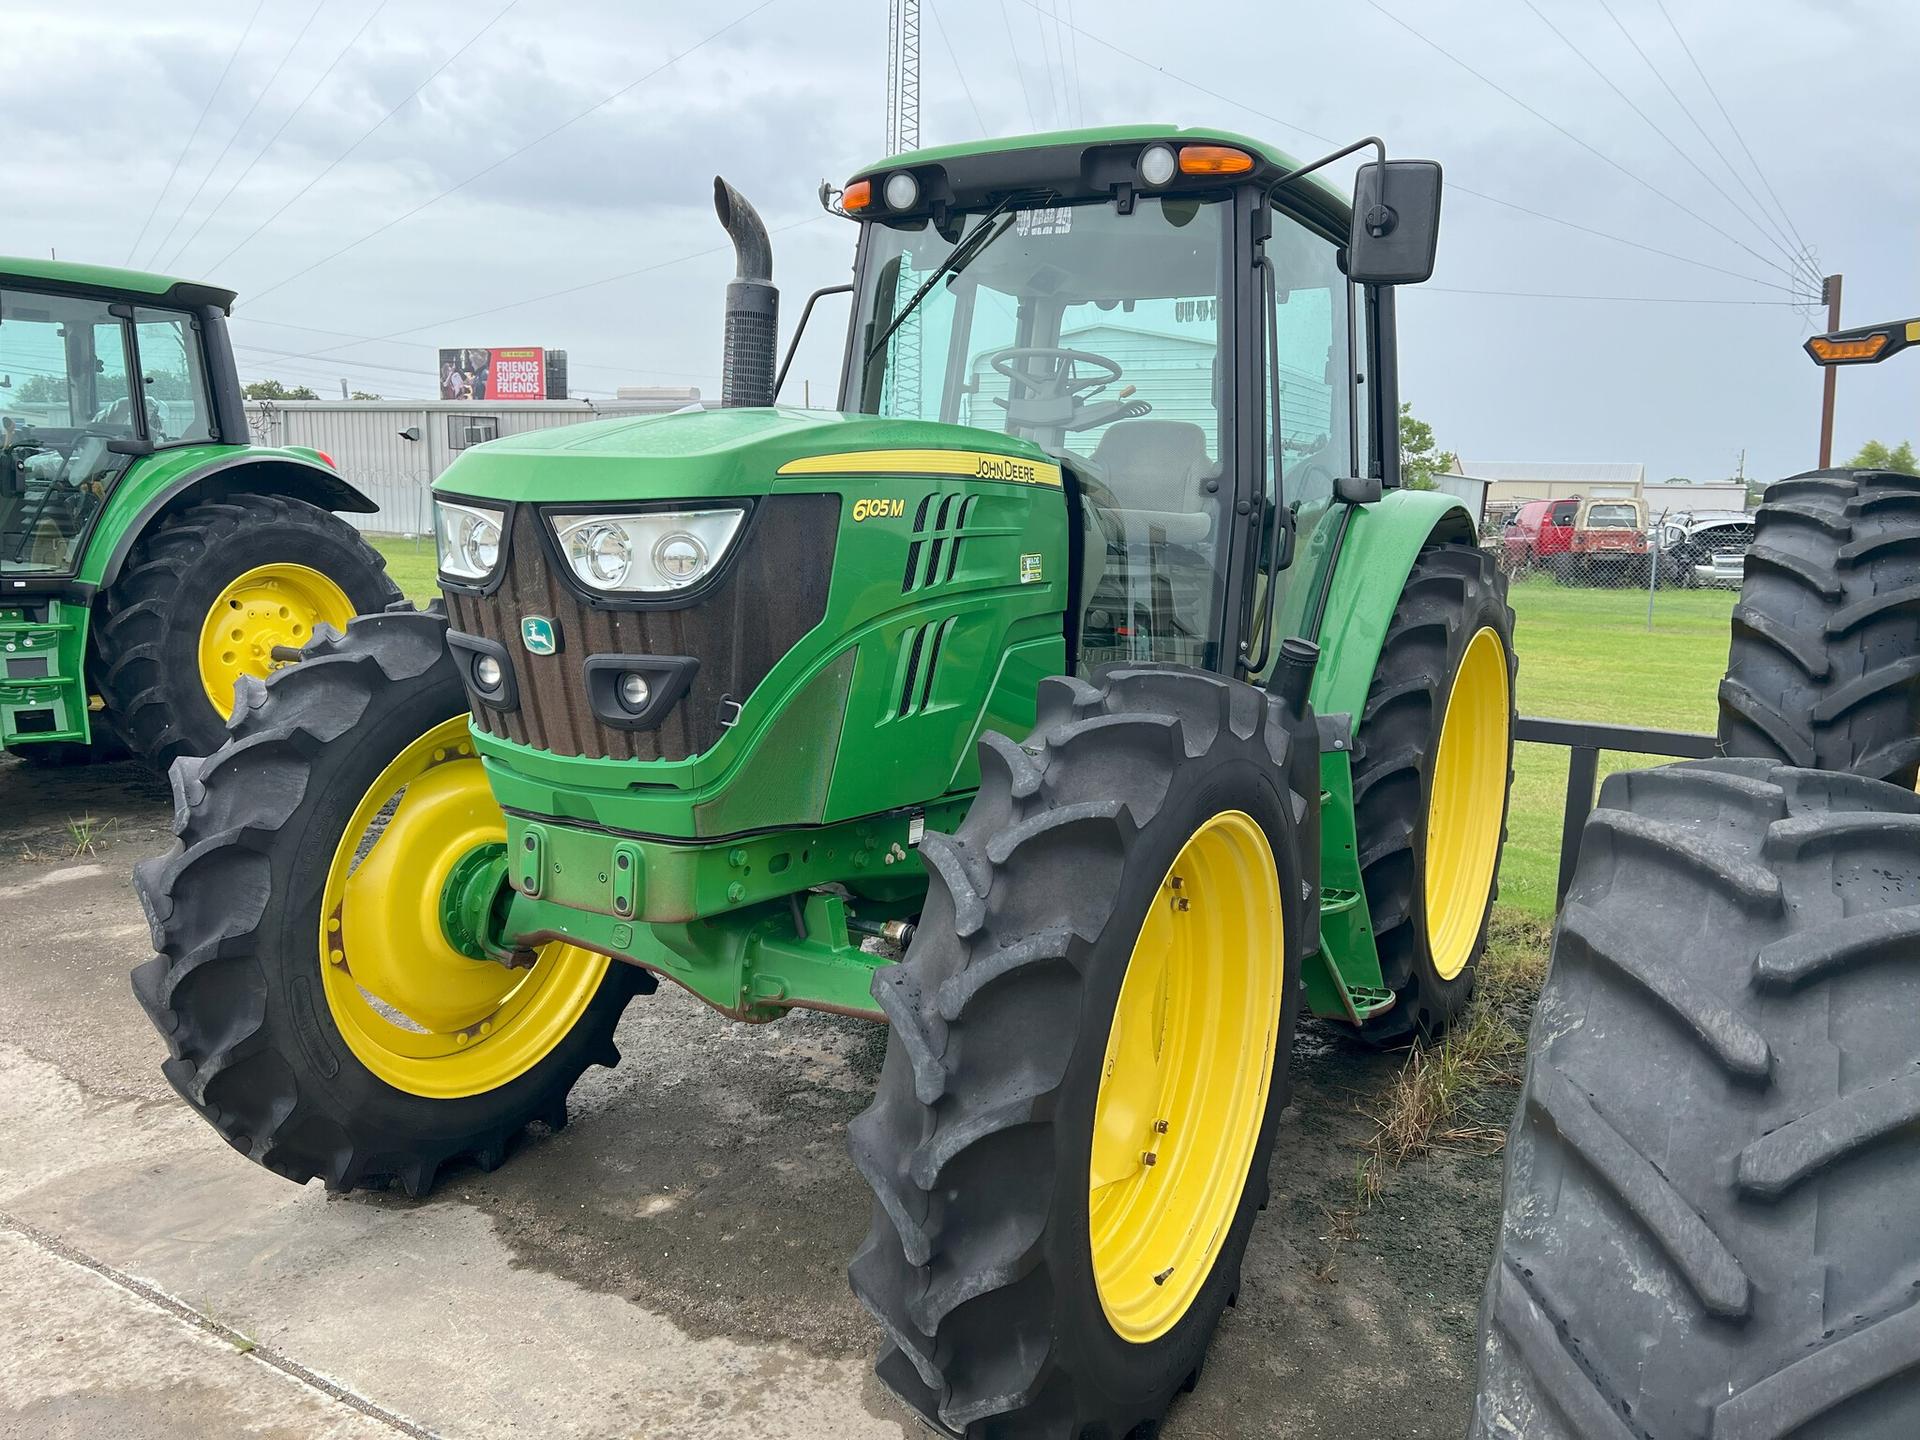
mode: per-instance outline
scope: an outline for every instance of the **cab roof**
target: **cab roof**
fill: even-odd
[[[202,282],[137,270],[64,261],[0,256],[0,285],[22,281],[41,289],[51,289],[96,295],[150,298],[181,305],[213,305],[230,312],[236,297],[236,292]]]
[[[1084,152],[1145,147],[1158,141],[1174,145],[1215,143],[1242,149],[1253,155],[1256,165],[1249,179],[1269,182],[1300,164],[1293,156],[1263,141],[1227,129],[1187,128],[1166,124],[1136,124],[1043,132],[988,139],[925,149],[889,157],[856,170],[852,178],[880,178],[892,170],[928,167],[961,168],[975,176],[1005,168],[1011,186],[1026,185],[1038,172],[1051,168],[1080,172]],[[1291,207],[1318,211],[1344,226],[1350,215],[1350,197],[1316,173],[1292,185]],[[1034,151],[1057,151],[1052,168]],[[993,162],[1004,159],[1004,168]]]

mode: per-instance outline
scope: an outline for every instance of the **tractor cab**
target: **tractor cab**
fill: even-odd
[[[1075,523],[1073,592],[1068,624],[1079,674],[1111,661],[1172,661],[1220,671],[1268,646],[1272,625],[1252,602],[1269,594],[1264,577],[1286,566],[1299,525],[1324,513],[1339,477],[1386,479],[1395,456],[1391,384],[1366,384],[1381,373],[1382,294],[1347,273],[1350,226],[1344,197],[1251,141],[1218,133],[1116,130],[1085,138],[1040,137],[1007,151],[923,151],[853,180],[841,205],[863,223],[841,408],[993,431],[1027,440],[1062,466]]]

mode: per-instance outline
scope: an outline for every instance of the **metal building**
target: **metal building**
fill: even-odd
[[[258,401],[246,405],[253,440],[264,445],[300,445],[326,452],[343,476],[380,504],[379,514],[342,516],[365,531],[406,536],[431,533],[430,484],[464,449],[506,435],[612,417],[662,413],[702,403],[698,389],[680,391],[652,390],[637,398],[603,402],[581,401],[402,402],[376,401]]]

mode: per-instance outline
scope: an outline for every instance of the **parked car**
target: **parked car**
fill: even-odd
[[[1528,501],[1510,513],[1501,533],[1498,550],[1501,566],[1510,576],[1521,577],[1543,569],[1550,569],[1570,553],[1574,524],[1581,503],[1578,497],[1564,499]]]
[[[1744,511],[1684,512],[1666,517],[1660,528],[1662,580],[1685,587],[1740,588],[1746,554],[1754,540],[1754,516]]]

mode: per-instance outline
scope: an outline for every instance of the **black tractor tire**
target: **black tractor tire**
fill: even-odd
[[[887,1335],[877,1374],[932,1425],[970,1440],[1146,1433],[1198,1378],[1210,1335],[1239,1290],[1241,1261],[1256,1211],[1264,1206],[1275,1123],[1289,1098],[1288,1058],[1299,993],[1298,966],[1317,941],[1316,814],[1302,791],[1317,773],[1317,746],[1290,733],[1284,706],[1251,687],[1183,667],[1111,667],[1091,683],[1057,678],[1042,683],[1037,727],[1024,746],[990,733],[980,742],[981,791],[954,837],[927,833],[922,848],[931,881],[922,920],[905,960],[878,972],[872,988],[892,1026],[876,1099],[850,1128],[852,1156],[876,1195],[871,1231],[850,1266],[851,1287]],[[1268,1101],[1237,1205],[1200,1290],[1165,1335],[1139,1344],[1122,1338],[1107,1320],[1094,1278],[1087,1196],[1095,1100],[1118,993],[1144,919],[1188,837],[1214,815],[1236,809],[1254,817],[1275,855],[1288,953]]]
[[[1920,1433],[1920,1220],[1913,1149],[1920,1094],[1920,796],[1877,781],[1749,759],[1693,762],[1609,777],[1587,828],[1533,1027],[1527,1079],[1509,1140],[1502,1231],[1484,1302],[1473,1440],[1906,1440]]]
[[[1920,479],[1893,472],[1837,469],[1810,472],[1771,485],[1756,515],[1755,533],[1732,623],[1728,670],[1719,690],[1719,744],[1726,755],[1763,757],[1801,766],[1852,772],[1912,788],[1920,768]]]
[[[1358,849],[1373,931],[1386,986],[1396,994],[1395,1005],[1359,1026],[1357,1034],[1371,1045],[1389,1046],[1437,1036],[1464,1011],[1471,998],[1497,884],[1498,859],[1470,957],[1455,977],[1442,978],[1431,951],[1423,885],[1431,837],[1426,833],[1435,759],[1449,696],[1468,644],[1483,626],[1495,629],[1508,660],[1509,737],[1506,787],[1511,789],[1512,698],[1516,664],[1507,584],[1484,551],[1464,544],[1431,543],[1419,553],[1388,627],[1363,712],[1356,718],[1352,767]],[[1504,849],[1507,801],[1502,797],[1501,844]]]
[[[400,1185],[412,1196],[426,1194],[442,1166],[464,1157],[492,1170],[528,1121],[564,1125],[567,1095],[587,1066],[618,1064],[612,1031],[632,996],[653,990],[653,978],[635,967],[615,963],[573,1028],[538,1063],[495,1089],[457,1098],[431,1098],[395,1089],[365,1067],[342,1037],[322,994],[318,938],[325,872],[350,816],[383,769],[409,744],[469,706],[446,642],[444,616],[402,607],[353,621],[344,636],[322,635],[298,663],[262,681],[243,681],[231,739],[210,757],[181,759],[172,768],[176,839],[169,853],[136,866],[135,881],[159,953],[132,972],[133,990],[171,1051],[161,1069],[173,1086],[236,1150],[297,1184],[318,1177],[332,1190]]]
[[[257,566],[294,562],[327,575],[346,594],[357,614],[377,614],[402,597],[385,572],[385,560],[351,527],[331,513],[295,498],[244,492],[191,505],[167,516],[139,538],[96,612],[96,682],[114,726],[135,755],[162,771],[181,755],[209,755],[226,740],[227,721],[210,701],[200,675],[198,644],[202,626],[219,595],[233,580]]]

